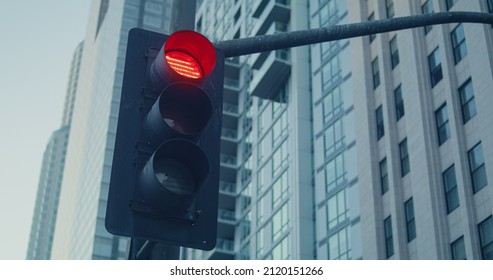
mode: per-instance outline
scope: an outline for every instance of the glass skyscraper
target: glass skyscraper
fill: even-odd
[[[63,112],[61,128],[52,133],[43,156],[43,160],[34,210],[27,255],[27,259],[50,259],[57,216],[62,181],[65,163],[66,151],[70,129],[80,69],[81,58],[83,49],[83,43],[80,43],[74,52],[71,64],[68,83]]]
[[[117,259],[126,258],[127,239],[113,236],[105,230],[104,221],[116,130],[128,32],[133,26],[164,33],[168,30],[170,14],[170,2],[162,0],[128,0],[122,1],[94,0],[91,5],[77,92],[77,97],[73,113],[72,129],[70,133],[59,207],[52,254],[53,259]]]

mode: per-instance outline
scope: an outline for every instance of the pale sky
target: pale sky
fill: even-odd
[[[90,0],[0,0],[0,249],[0,259],[25,259],[43,153],[51,133],[60,127],[64,100],[72,54],[79,42],[84,39],[88,16]]]

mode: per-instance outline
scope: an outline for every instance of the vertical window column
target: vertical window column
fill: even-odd
[[[467,54],[467,48],[466,44],[464,31],[463,26],[464,25],[460,24],[451,32],[451,37],[455,64],[459,63]]]
[[[399,145],[400,156],[401,166],[401,176],[404,176],[409,173],[410,169],[410,165],[409,158],[407,143],[407,139],[406,137]]]
[[[467,259],[466,256],[464,240],[463,236],[462,236],[457,239],[451,244],[452,258],[454,260],[465,260]]]
[[[384,228],[385,242],[386,254],[386,258],[389,258],[394,255],[393,238],[392,227],[391,216],[388,216],[384,221]]]
[[[394,36],[389,43],[391,56],[391,66],[393,70],[397,65],[398,65],[400,61],[399,58],[399,53],[397,43],[397,36]]]
[[[439,145],[443,144],[444,142],[450,138],[450,129],[448,116],[447,107],[446,103],[440,107],[440,108],[435,111],[436,122],[437,126],[438,139]]]
[[[464,125],[466,123],[476,115],[476,108],[473,89],[472,83],[471,79],[468,79],[459,89],[459,93],[461,104],[462,113],[463,121]]]
[[[405,202],[405,214],[406,220],[407,238],[408,242],[412,241],[416,236],[416,231],[415,218],[414,211],[413,198],[411,198]]]
[[[379,66],[378,61],[378,57],[376,57],[372,62],[372,70],[373,84],[373,88],[376,89],[380,84]]]
[[[422,13],[425,14],[430,14],[434,12],[433,10],[432,1],[433,0],[427,0],[427,1],[423,3],[422,8]],[[426,26],[424,27],[425,33],[425,35],[429,33],[432,29],[432,28],[431,24],[430,26]]]
[[[455,173],[455,169],[454,165],[452,165],[446,170],[442,173],[445,195],[446,202],[447,214],[452,212],[454,210],[459,207],[460,203],[459,202],[459,197],[457,187],[456,177]]]
[[[473,193],[476,193],[487,185],[487,178],[485,165],[482,147],[481,141],[471,149],[468,153],[470,172],[471,177],[472,181]]]
[[[431,82],[431,86],[434,87],[438,82],[442,80],[443,76],[442,72],[439,48],[437,47],[428,57],[429,69]]]
[[[379,165],[380,173],[380,178],[381,190],[382,194],[384,194],[389,190],[388,181],[388,176],[387,161],[385,157],[384,159],[380,161]]]
[[[394,5],[393,0],[386,0],[386,10],[387,18],[393,18],[395,14],[394,7]]]
[[[401,85],[399,85],[394,91],[394,96],[396,112],[396,119],[397,121],[401,119],[405,114],[403,97],[402,94]]]
[[[376,111],[376,118],[377,136],[377,140],[381,139],[384,135],[385,133],[383,117],[383,113],[382,106],[379,106]]]
[[[492,216],[489,216],[488,218],[481,222],[478,226],[480,238],[481,250],[482,254],[482,258],[486,260],[493,260],[493,220]]]

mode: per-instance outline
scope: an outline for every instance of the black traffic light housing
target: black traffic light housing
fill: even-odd
[[[132,29],[129,33],[121,98],[105,224],[108,231],[113,234],[179,246],[210,250],[214,248],[216,242],[219,176],[219,164],[224,66],[224,55],[201,35],[192,31],[180,31],[169,36],[140,29]],[[192,58],[192,65],[186,56],[182,60],[182,54]],[[177,55],[164,58],[169,54]]]

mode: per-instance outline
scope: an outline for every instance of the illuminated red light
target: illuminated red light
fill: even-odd
[[[190,30],[181,30],[170,35],[163,47],[164,59],[168,67],[176,73],[188,79],[201,79],[207,77],[214,69],[216,62],[216,51],[212,43],[205,37],[201,34]]]
[[[181,75],[190,78],[194,79],[198,79],[203,77],[203,73],[198,62],[191,56],[185,53],[177,51],[173,51],[175,52],[170,52],[166,53],[165,57],[169,66],[176,72]]]

